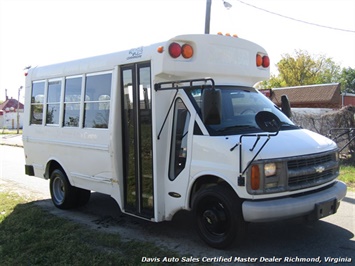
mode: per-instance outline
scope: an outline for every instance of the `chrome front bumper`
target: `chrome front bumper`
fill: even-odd
[[[326,189],[312,193],[310,192],[301,196],[297,195],[279,199],[275,199],[259,201],[254,201],[248,200],[244,201],[242,207],[244,220],[250,222],[262,222],[285,219],[289,218],[309,215],[314,214],[319,218],[335,213],[339,205],[339,201],[345,197],[347,189],[346,185],[342,181],[337,181],[334,185]],[[322,215],[315,212],[322,212],[324,208],[328,213]],[[332,207],[332,210],[327,210]]]

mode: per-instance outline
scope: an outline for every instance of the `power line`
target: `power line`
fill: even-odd
[[[315,23],[309,22],[302,20],[294,18],[287,16],[274,12],[264,9],[248,3],[244,2],[240,0],[235,0],[241,3],[249,6],[274,15],[275,15],[288,19],[299,22],[307,24],[314,26],[325,28],[333,30],[342,31],[346,32],[355,33],[355,30],[344,29],[340,28],[333,27],[322,25]]]

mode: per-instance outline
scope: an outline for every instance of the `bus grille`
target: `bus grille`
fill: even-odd
[[[336,153],[328,153],[330,154],[312,155],[314,156],[305,157],[295,160],[288,161],[288,189],[291,190],[303,189],[304,188],[316,186],[330,181],[334,179],[338,176],[339,170],[339,165],[336,159]]]
[[[328,154],[326,155],[321,156],[317,157],[314,157],[296,160],[290,161],[288,163],[288,169],[296,169],[302,167],[315,166],[324,163],[330,162],[334,159],[331,158],[333,157],[332,154]]]

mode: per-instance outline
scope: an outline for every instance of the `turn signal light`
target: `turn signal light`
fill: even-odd
[[[256,57],[256,63],[257,67],[260,67],[262,64],[262,56],[259,54],[257,54]]]
[[[173,58],[178,58],[180,55],[186,59],[188,59],[192,57],[194,52],[193,49],[193,47],[189,44],[183,44],[182,46],[178,43],[174,42],[169,45],[169,55]]]
[[[188,44],[184,44],[182,47],[182,56],[187,59],[191,58],[193,55],[193,50],[192,46]]]
[[[251,189],[254,190],[258,190],[260,187],[260,175],[259,166],[257,165],[253,165],[251,169]]]

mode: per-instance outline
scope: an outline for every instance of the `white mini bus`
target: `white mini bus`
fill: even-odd
[[[115,53],[47,66],[31,68],[27,74],[26,83],[25,117],[23,135],[26,164],[26,174],[49,179],[51,197],[56,208],[67,209],[88,203],[91,191],[107,194],[114,198],[124,213],[155,222],[171,220],[176,212],[183,210],[193,210],[198,234],[209,245],[216,248],[224,248],[247,235],[246,222],[262,222],[301,216],[311,216],[318,219],[335,213],[346,192],[346,185],[336,179],[339,173],[338,148],[334,142],[325,137],[297,126],[287,116],[287,108],[282,111],[253,87],[257,82],[269,78],[269,58],[265,50],[255,43],[236,37],[217,35],[181,35],[164,42]]]

